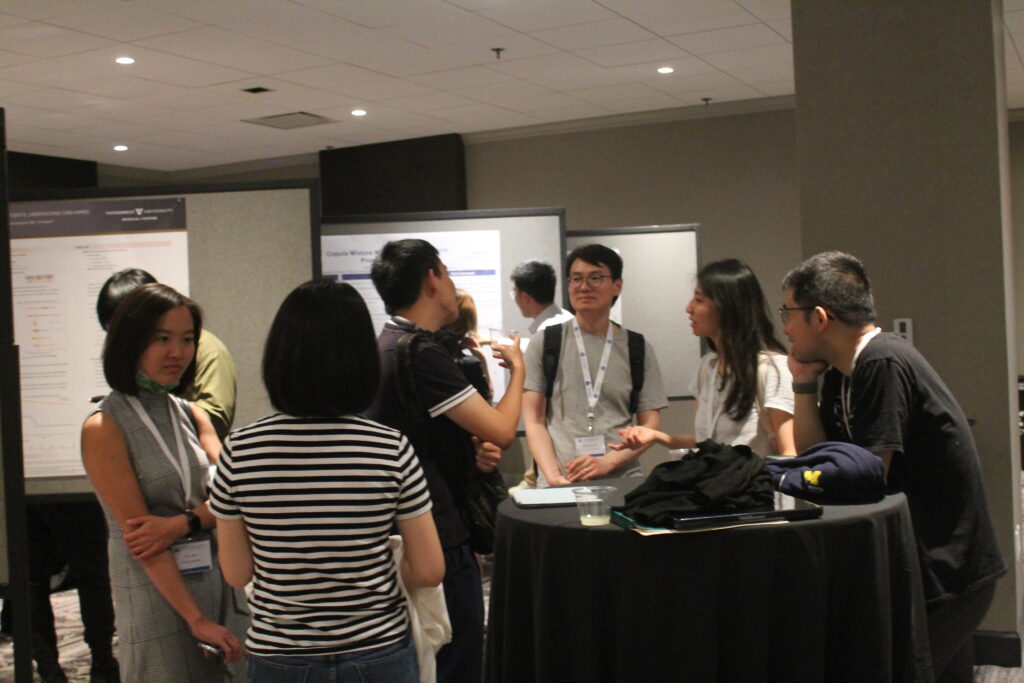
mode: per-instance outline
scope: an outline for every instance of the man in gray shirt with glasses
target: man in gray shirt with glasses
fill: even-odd
[[[560,326],[541,330],[532,338],[526,354],[527,375],[523,400],[523,417],[530,451],[539,468],[538,487],[555,486],[609,477],[641,476],[638,458],[644,449],[612,450],[608,445],[619,442],[619,430],[635,424],[657,429],[660,424],[660,410],[668,406],[654,349],[641,337],[610,321],[611,310],[622,289],[622,261],[618,254],[604,245],[592,244],[573,249],[566,261],[570,300],[576,315]],[[555,330],[560,338],[557,353],[545,366],[545,333]],[[548,396],[548,370],[556,357],[557,363]],[[642,376],[642,386],[634,387],[634,380]]]

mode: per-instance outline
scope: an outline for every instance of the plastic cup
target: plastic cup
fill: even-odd
[[[491,342],[492,344],[509,345],[513,343],[511,335],[517,334],[516,330],[508,330],[496,328],[490,328],[489,331]]]
[[[587,526],[598,526],[610,524],[610,497],[617,487],[605,486],[586,486],[572,489],[575,496],[581,524]]]

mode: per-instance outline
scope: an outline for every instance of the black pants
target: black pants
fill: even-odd
[[[99,504],[95,502],[53,503],[31,504],[27,506],[32,638],[33,655],[41,672],[52,672],[59,662],[53,611],[50,601],[50,578],[54,566],[66,561],[77,586],[85,640],[91,650],[94,664],[106,664],[112,657],[112,639],[114,631],[114,614],[108,570],[107,541],[107,527]]]
[[[437,653],[437,679],[439,683],[478,683],[482,680],[484,615],[481,579],[476,559],[468,543],[443,550],[446,566],[443,582],[446,603],[452,628],[452,640]]]
[[[973,634],[988,610],[994,596],[995,581],[987,585],[935,606],[929,606],[927,610],[928,629],[935,680],[939,683],[971,683],[974,679],[973,671],[974,661]]]

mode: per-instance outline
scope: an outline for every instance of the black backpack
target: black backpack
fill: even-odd
[[[636,415],[639,403],[639,397],[644,384],[645,340],[643,335],[627,329],[628,337],[627,346],[632,386],[629,404],[630,413]],[[551,325],[544,329],[542,365],[545,377],[545,396],[549,401],[552,397],[554,384],[559,362],[563,327],[573,321],[569,321],[560,325]]]

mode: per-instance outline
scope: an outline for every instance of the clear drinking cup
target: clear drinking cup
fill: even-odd
[[[609,486],[587,486],[572,489],[575,496],[581,525],[590,526],[597,526],[610,524],[610,496],[617,488]]]

